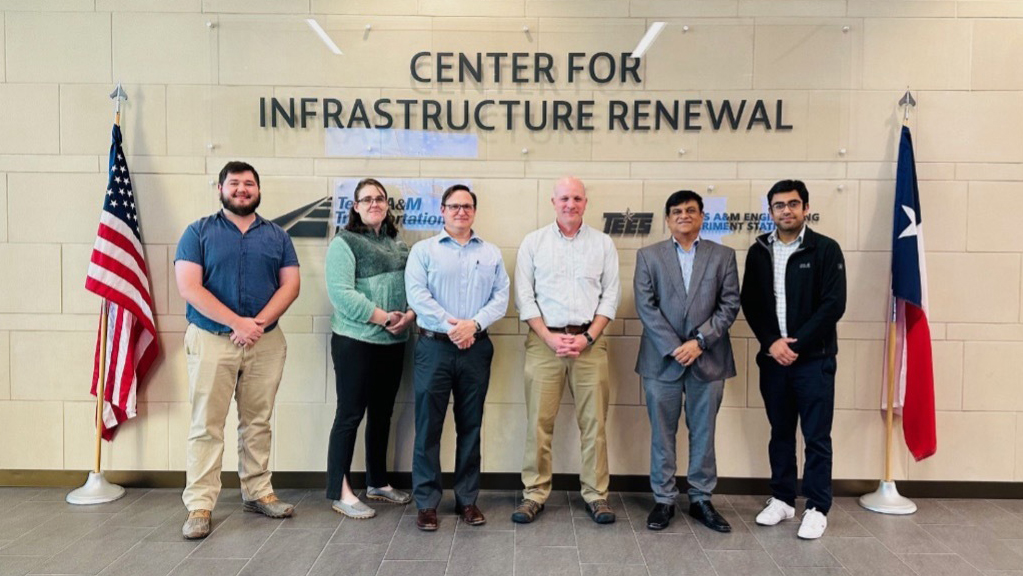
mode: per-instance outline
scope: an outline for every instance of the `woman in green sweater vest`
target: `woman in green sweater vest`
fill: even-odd
[[[368,498],[399,504],[410,502],[410,495],[389,486],[386,462],[391,416],[402,373],[404,352],[410,326],[414,325],[415,313],[407,307],[404,284],[404,270],[409,248],[397,236],[394,218],[389,209],[386,190],[378,180],[364,179],[357,184],[347,224],[330,243],[326,259],[327,292],[333,306],[331,351],[336,378],[337,408],[329,440],[326,495],[335,511],[356,519],[371,518],[376,512],[359,500],[352,490],[348,479],[359,424],[366,413],[365,448]]]

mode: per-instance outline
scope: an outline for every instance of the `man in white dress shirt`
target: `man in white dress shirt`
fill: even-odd
[[[614,317],[620,297],[619,264],[616,248],[608,235],[582,223],[587,200],[584,184],[576,178],[563,178],[556,183],[551,199],[557,221],[527,235],[519,248],[515,273],[515,297],[521,320],[529,324],[524,371],[527,418],[527,431],[522,478],[524,486],[523,499],[511,517],[517,523],[530,523],[542,509],[551,491],[551,448],[554,426],[566,380],[574,401],[581,442],[581,493],[591,519],[602,524],[615,522],[615,515],[607,501],[609,476],[604,425],[608,408],[609,386],[607,342],[600,334]]]

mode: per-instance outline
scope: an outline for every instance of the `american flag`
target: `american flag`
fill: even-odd
[[[923,222],[911,135],[908,127],[903,125],[899,149],[894,206],[894,217],[892,255],[892,290],[890,297],[894,302],[894,318],[889,318],[889,322],[895,321],[896,348],[895,363],[895,400],[893,408],[902,415],[904,438],[911,453],[918,462],[934,454],[937,450],[935,400],[931,340],[928,319],[927,279],[925,261]],[[882,409],[886,409],[887,393],[887,387],[882,392]]]
[[[119,424],[136,416],[136,399],[138,384],[145,376],[159,352],[148,272],[141,239],[136,202],[126,161],[121,146],[122,138],[120,128],[116,123],[112,131],[112,141],[109,157],[109,177],[97,234],[86,280],[86,288],[104,298],[104,312],[107,316],[106,357],[104,380],[104,405],[101,425],[103,438],[111,440]],[[91,394],[96,395],[100,376],[100,344],[103,337],[101,332],[97,338]]]

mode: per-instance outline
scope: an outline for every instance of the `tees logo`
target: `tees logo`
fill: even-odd
[[[650,234],[653,220],[653,212],[633,213],[628,208],[624,213],[620,212],[604,212],[604,233],[618,235],[645,235]]]
[[[801,263],[799,266],[800,269],[810,269],[811,267],[811,263],[807,262],[808,263]]]

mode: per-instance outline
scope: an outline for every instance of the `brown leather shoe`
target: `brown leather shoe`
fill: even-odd
[[[416,524],[419,529],[425,531],[436,531],[438,528],[438,520],[437,513],[435,508],[419,509],[417,516]]]
[[[211,510],[198,509],[189,512],[187,519],[182,528],[182,534],[184,538],[189,540],[205,538],[211,532]]]
[[[486,523],[485,517],[479,508],[474,504],[461,507],[456,507],[456,512],[460,515],[463,522],[469,525],[475,526],[482,525]]]

